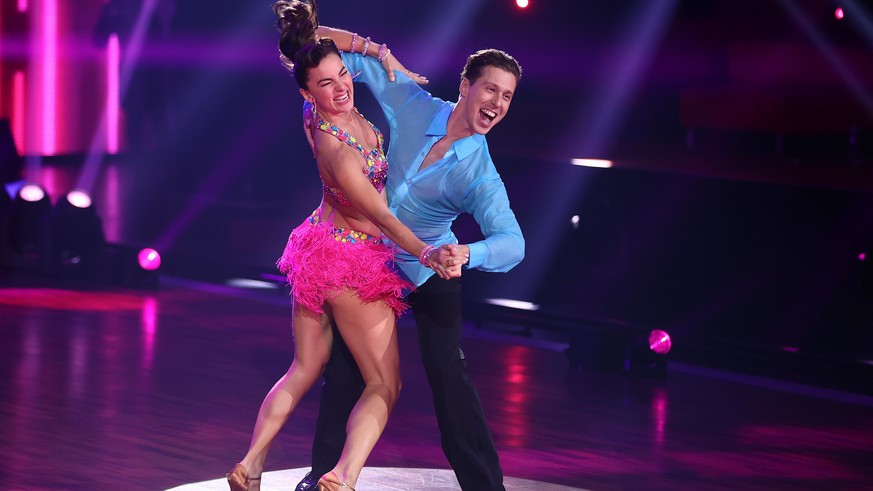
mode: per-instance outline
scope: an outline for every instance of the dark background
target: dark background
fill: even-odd
[[[863,28],[873,12],[867,2],[654,0],[595,2],[533,0],[525,11],[506,0],[399,1],[341,2],[325,0],[319,3],[321,22],[387,43],[402,63],[430,78],[429,92],[445,99],[456,99],[460,70],[468,54],[485,46],[506,50],[518,59],[525,70],[508,116],[487,138],[527,240],[526,260],[508,274],[467,273],[465,293],[470,302],[496,297],[533,301],[546,312],[583,319],[619,319],[635,325],[667,329],[680,342],[708,343],[861,364],[873,358],[873,317],[870,275],[858,254],[873,252],[873,130],[873,34]],[[118,158],[124,192],[121,243],[155,246],[166,253],[166,271],[221,275],[240,271],[271,273],[289,231],[318,205],[321,186],[302,132],[298,89],[279,63],[271,3],[218,0],[210,3],[178,1],[167,31],[150,37],[126,102],[128,125],[140,133],[128,136],[129,150]],[[360,110],[384,129],[382,115],[362,86],[355,93]],[[606,158],[616,162],[611,170],[570,166],[571,158]],[[475,241],[480,233],[468,218],[460,218],[455,229],[461,241]],[[837,21],[833,11],[840,4],[848,17]]]

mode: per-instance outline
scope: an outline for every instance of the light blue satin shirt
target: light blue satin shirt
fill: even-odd
[[[507,272],[523,259],[525,243],[521,230],[511,208],[505,188],[490,156],[484,135],[475,134],[456,141],[442,159],[419,171],[422,161],[434,144],[446,135],[447,121],[456,104],[433,97],[405,75],[397,72],[395,82],[388,81],[386,72],[376,59],[355,54],[343,53],[342,58],[348,70],[356,75],[354,80],[368,86],[381,106],[390,127],[389,163],[387,193],[390,211],[425,243],[435,245],[458,242],[450,227],[461,212],[473,215],[485,238],[470,244],[470,260],[467,267],[493,272]],[[398,248],[396,260],[401,271],[416,285],[422,284],[435,273],[419,263],[417,258]]]

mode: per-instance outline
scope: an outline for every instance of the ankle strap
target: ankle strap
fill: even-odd
[[[351,491],[355,491],[355,489],[347,485],[346,483],[337,481],[326,477],[322,476],[320,480],[326,481],[330,483],[335,484],[342,488],[347,488],[351,490]]]

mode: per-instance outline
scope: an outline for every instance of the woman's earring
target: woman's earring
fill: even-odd
[[[311,101],[312,109],[311,120],[311,122],[314,126],[316,117],[317,109],[316,103],[314,97]]]

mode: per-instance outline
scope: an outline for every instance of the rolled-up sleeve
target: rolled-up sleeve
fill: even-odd
[[[473,216],[485,238],[479,241],[469,244],[470,256],[468,267],[490,272],[506,272],[521,262],[524,257],[525,243],[520,227],[510,205],[505,186],[498,175],[493,174],[475,181],[464,199],[465,210]]]

